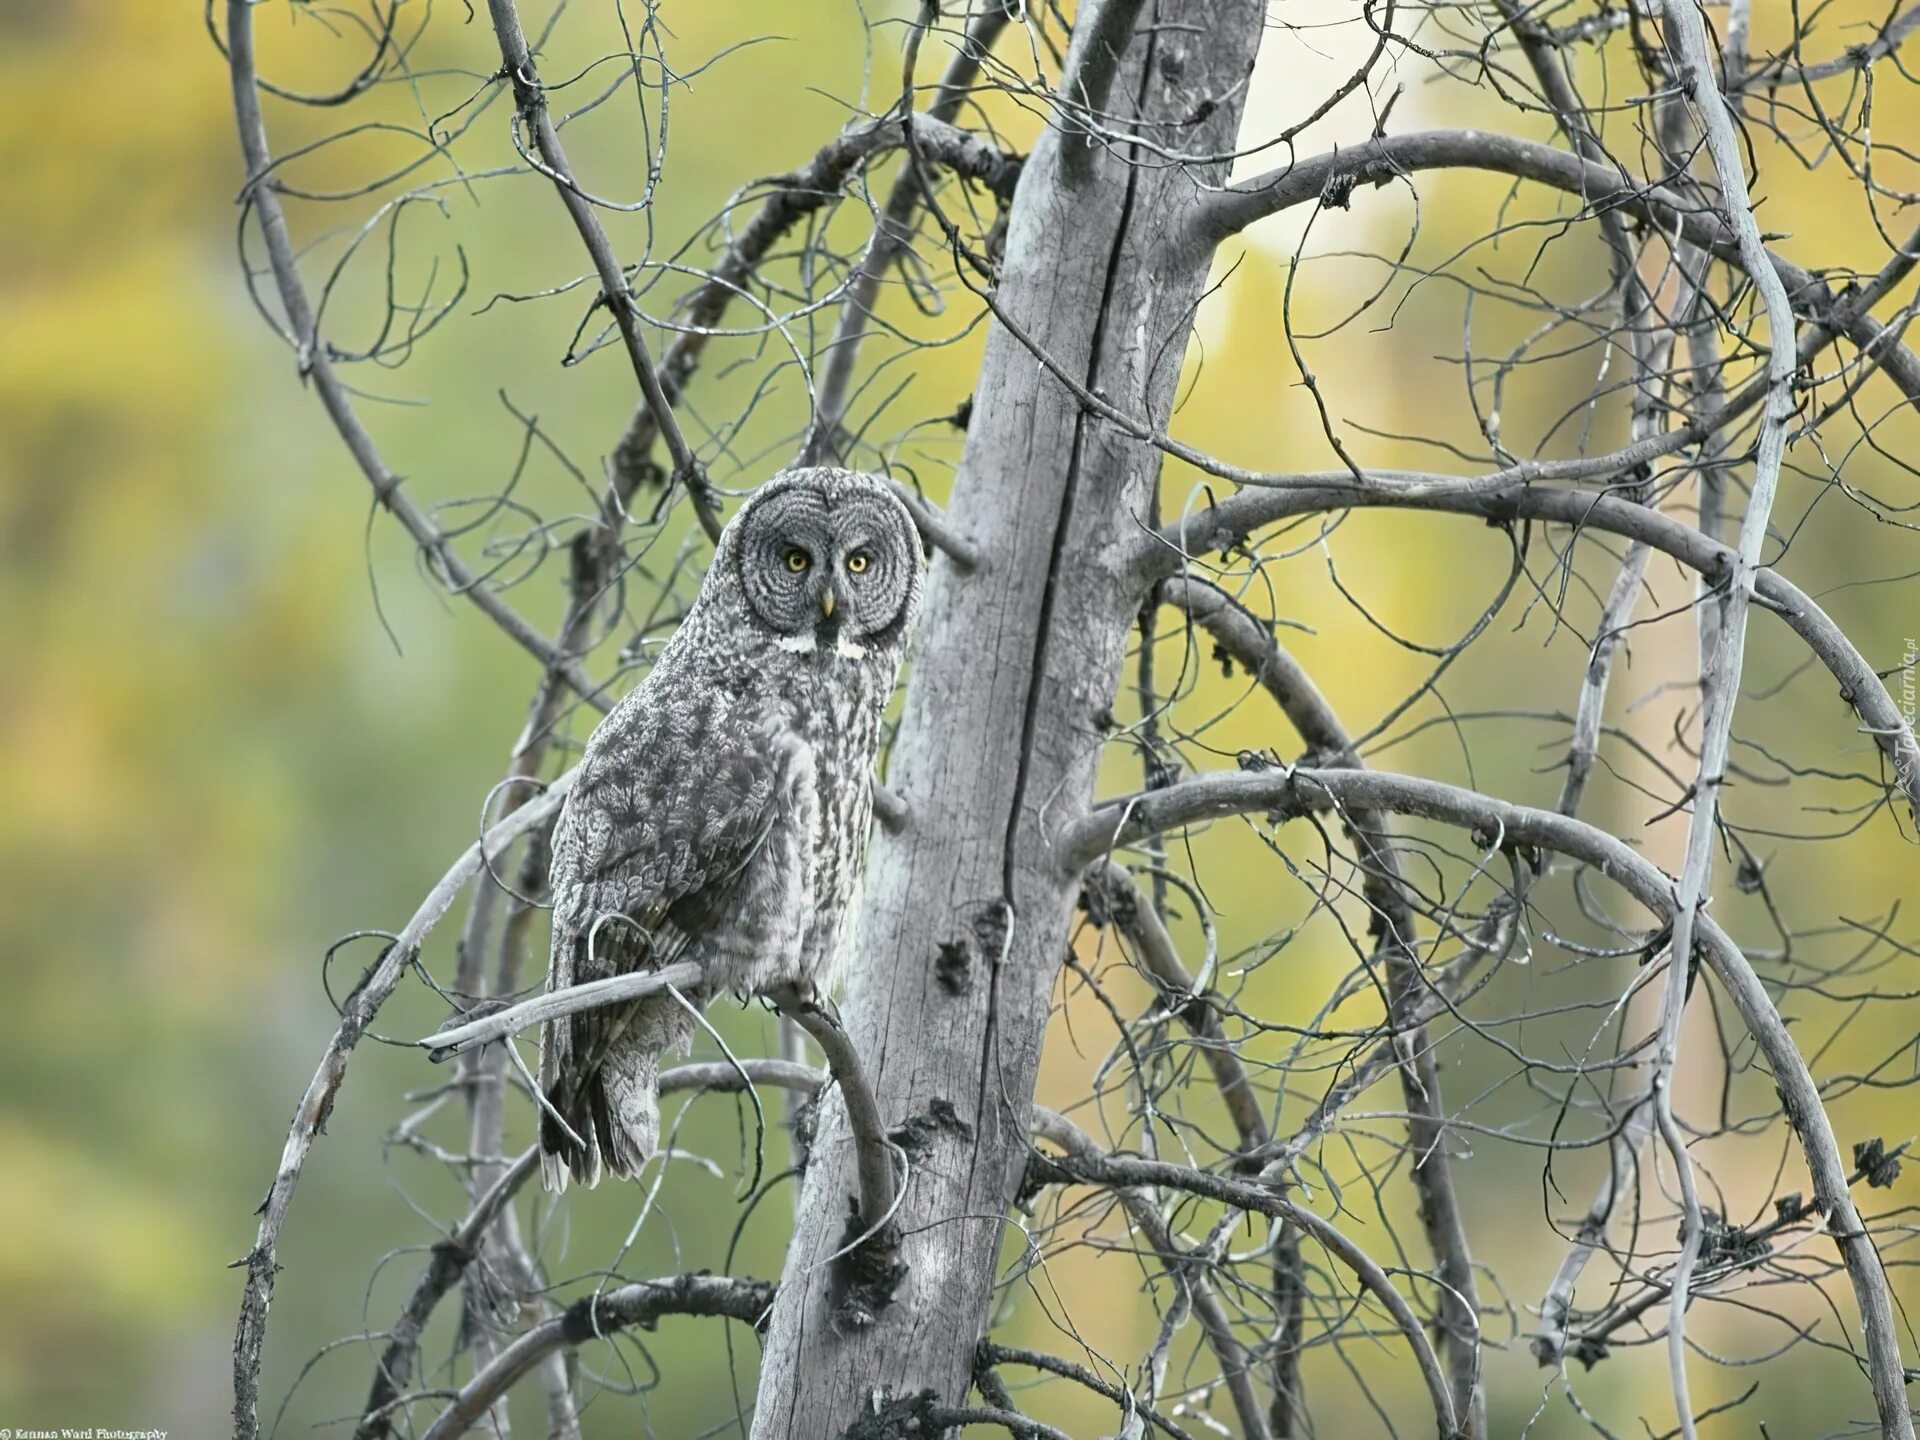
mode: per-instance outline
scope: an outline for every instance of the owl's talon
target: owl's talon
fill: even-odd
[[[817,1011],[821,1009],[819,991],[811,979],[782,982],[763,991],[763,996],[778,1010],[788,1012]]]

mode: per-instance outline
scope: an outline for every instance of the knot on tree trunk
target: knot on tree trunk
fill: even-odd
[[[849,1198],[849,1216],[839,1246],[844,1252],[835,1260],[833,1271],[832,1313],[835,1325],[842,1331],[859,1331],[875,1325],[881,1313],[891,1305],[908,1268],[900,1256],[902,1236],[898,1226],[890,1220],[869,1235],[863,1221],[859,1197]]]

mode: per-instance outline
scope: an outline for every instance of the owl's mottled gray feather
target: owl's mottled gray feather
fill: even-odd
[[[879,480],[835,469],[786,472],[761,488],[727,527],[696,603],[648,676],[594,731],[554,837],[550,989],[689,959],[705,971],[692,1004],[729,990],[752,996],[782,984],[822,985],[863,867],[882,710],[897,675],[919,589],[919,556],[909,516]],[[606,1169],[630,1177],[658,1147],[657,1077],[662,1056],[686,1049],[694,1020],[670,994],[553,1021],[542,1032],[540,1080],[549,1107],[541,1126],[542,1172],[550,1188],[563,1188],[568,1174],[592,1186]],[[819,552],[804,575],[791,570],[795,548]]]

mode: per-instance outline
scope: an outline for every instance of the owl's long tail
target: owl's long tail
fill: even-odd
[[[549,1109],[543,1109],[540,1142],[543,1178],[548,1190],[564,1190],[568,1173],[589,1189],[599,1183],[603,1167],[619,1178],[632,1178],[659,1147],[658,1076],[663,1055],[684,1053],[690,1048],[694,1019],[671,995],[656,994],[639,999],[575,1038],[577,1051],[563,1072],[545,1085]]]

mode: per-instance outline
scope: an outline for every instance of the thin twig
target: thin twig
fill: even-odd
[[[390,512],[432,561],[449,591],[465,597],[546,668],[559,670],[582,696],[597,697],[600,687],[577,665],[558,653],[535,628],[471,572],[444,537],[402,490],[401,478],[387,467],[337,374],[317,329],[272,171],[272,157],[261,109],[255,63],[251,0],[227,0],[227,45],[234,106],[248,181],[244,196],[255,209],[302,376],[310,382],[381,506]]]
[[[668,1314],[720,1317],[754,1324],[773,1302],[774,1286],[761,1281],[709,1275],[680,1275],[667,1279],[636,1282],[602,1293],[597,1291],[516,1338],[484,1369],[459,1390],[452,1402],[425,1431],[421,1440],[451,1440],[463,1434],[523,1376],[548,1355],[635,1325],[647,1325]]]
[[[1480,1378],[1479,1302],[1473,1260],[1445,1141],[1445,1103],[1437,1063],[1423,1027],[1412,1019],[1430,988],[1413,951],[1414,919],[1399,870],[1391,828],[1380,813],[1356,809],[1341,816],[1362,865],[1362,893],[1372,911],[1371,929],[1387,979],[1388,1021],[1403,1051],[1399,1069],[1408,1122],[1413,1181],[1420,1196],[1419,1215],[1439,1272],[1440,1314],[1454,1409],[1468,1436],[1486,1436],[1486,1397]],[[1345,727],[1317,688],[1264,628],[1226,593],[1186,576],[1173,576],[1161,587],[1164,600],[1207,629],[1228,655],[1249,671],[1278,702],[1313,755],[1327,764],[1361,765]]]
[[[573,771],[550,784],[545,794],[500,821],[454,863],[350,995],[342,1009],[342,1020],[297,1108],[276,1174],[261,1208],[261,1223],[246,1261],[247,1277],[234,1344],[235,1422],[237,1440],[256,1440],[258,1386],[267,1315],[277,1273],[276,1244],[307,1156],[326,1121],[345,1077],[351,1053],[420,951],[421,945],[467,883],[479,874],[487,857],[497,856],[519,836],[556,813],[573,781]],[[238,54],[241,46],[230,30],[230,43]]]
[[[1691,1440],[1695,1430],[1687,1380],[1685,1324],[1690,1275],[1702,1244],[1702,1216],[1689,1155],[1671,1106],[1697,919],[1709,893],[1720,789],[1726,778],[1733,718],[1742,675],[1748,617],[1794,409],[1795,333],[1793,312],[1785,288],[1769,261],[1747,192],[1743,155],[1714,76],[1714,60],[1696,0],[1663,0],[1667,41],[1675,48],[1707,142],[1742,260],[1765,305],[1769,325],[1768,386],[1749,498],[1723,603],[1717,647],[1703,661],[1704,704],[1698,768],[1661,1007],[1658,1048],[1651,1083],[1655,1127],[1667,1143],[1681,1183],[1685,1213],[1679,1255],[1674,1266],[1667,1341],[1670,1376],[1681,1434]]]
[[[1173,1276],[1187,1287],[1195,1317],[1215,1356],[1246,1440],[1267,1440],[1270,1434],[1261,1405],[1253,1389],[1248,1355],[1233,1334],[1231,1323],[1206,1278],[1206,1266],[1179,1244],[1160,1212],[1149,1187],[1121,1186],[1115,1192],[1125,1211]],[[1035,1105],[1033,1115],[1033,1134],[1057,1145],[1075,1158],[1101,1160],[1106,1152],[1070,1119]]]
[[[1804,318],[1823,325],[1834,319],[1841,333],[1875,356],[1908,399],[1920,402],[1920,356],[1897,342],[1895,333],[1870,315],[1847,307],[1817,276],[1764,247],[1749,256],[1734,229],[1719,215],[1705,213],[1681,194],[1546,145],[1481,131],[1441,130],[1377,138],[1351,148],[1307,159],[1210,194],[1194,210],[1195,242],[1211,246],[1260,219],[1294,205],[1316,201],[1329,188],[1385,184],[1421,170],[1463,168],[1482,169],[1542,184],[1580,198],[1588,209],[1617,208],[1745,269],[1758,282],[1760,271],[1771,271],[1783,285],[1793,305]]]
[[[1342,475],[1300,476],[1301,485],[1287,489],[1250,491],[1229,497],[1192,518],[1184,518],[1143,540],[1133,563],[1141,586],[1176,572],[1189,556],[1227,549],[1258,529],[1283,519],[1323,511],[1389,506],[1456,513],[1494,520],[1535,520],[1583,527],[1640,541],[1700,573],[1719,578],[1731,573],[1735,551],[1652,509],[1612,497],[1541,488],[1506,494],[1452,494],[1438,491],[1418,497],[1374,495],[1341,484]],[[1920,815],[1920,744],[1879,675],[1844,632],[1813,599],[1776,571],[1763,569],[1754,574],[1754,591],[1765,609],[1781,618],[1807,645],[1839,682],[1841,695],[1863,721],[1862,728],[1887,758],[1893,781]]]
[[[505,71],[513,90],[519,119],[530,128],[536,149],[589,254],[601,284],[603,298],[620,333],[645,402],[675,464],[674,478],[686,487],[701,525],[711,540],[718,540],[721,526],[704,473],[673,412],[640,327],[640,313],[619,260],[589,198],[579,189],[551,117],[544,88],[536,70],[513,0],[487,0]]]
[[[1295,769],[1285,773],[1219,774],[1182,781],[1164,790],[1109,803],[1066,829],[1055,844],[1059,862],[1075,872],[1114,848],[1152,833],[1239,813],[1297,813],[1330,805],[1379,809],[1435,820],[1477,833],[1568,855],[1594,866],[1661,919],[1671,922],[1679,912],[1675,882],[1625,843],[1583,822],[1425,779],[1373,771]],[[1728,993],[1779,1086],[1786,1116],[1798,1136],[1820,1201],[1845,1259],[1868,1341],[1868,1368],[1884,1434],[1900,1440],[1913,1436],[1890,1292],[1880,1256],[1852,1201],[1845,1166],[1818,1088],[1763,982],[1739,949],[1704,911],[1696,916],[1697,947]]]
[[[678,332],[661,357],[661,382],[669,399],[677,399],[694,373],[721,317],[783,235],[809,216],[834,201],[862,163],[905,144],[910,130],[916,146],[932,160],[987,185],[996,194],[1009,197],[1020,172],[1019,162],[978,137],[948,124],[938,115],[915,114],[906,122],[879,120],[859,122],[842,131],[801,168],[767,182],[770,191],[753,217],[740,231],[712,271],[711,277],[682,305]],[[645,476],[655,437],[660,433],[650,406],[635,411],[615,448],[613,466],[617,483],[629,494]]]
[[[1265,1187],[1176,1164],[1106,1154],[1090,1147],[1072,1146],[1060,1157],[1036,1156],[1030,1167],[1040,1179],[1078,1181],[1122,1188],[1171,1184],[1248,1211],[1290,1221],[1346,1265],[1386,1309],[1414,1352],[1438,1419],[1440,1435],[1448,1440],[1461,1434],[1455,1418],[1450,1384],[1425,1335],[1423,1325],[1383,1269],[1347,1237],[1315,1213]]]
[[[924,192],[914,166],[909,165],[899,174],[875,222],[873,232],[859,268],[848,287],[821,370],[814,423],[805,452],[810,463],[824,463],[836,455],[856,361],[885,276],[911,245],[911,222]],[[982,62],[1011,17],[1008,10],[996,2],[972,18],[924,113],[927,118],[950,123],[956,118]]]

